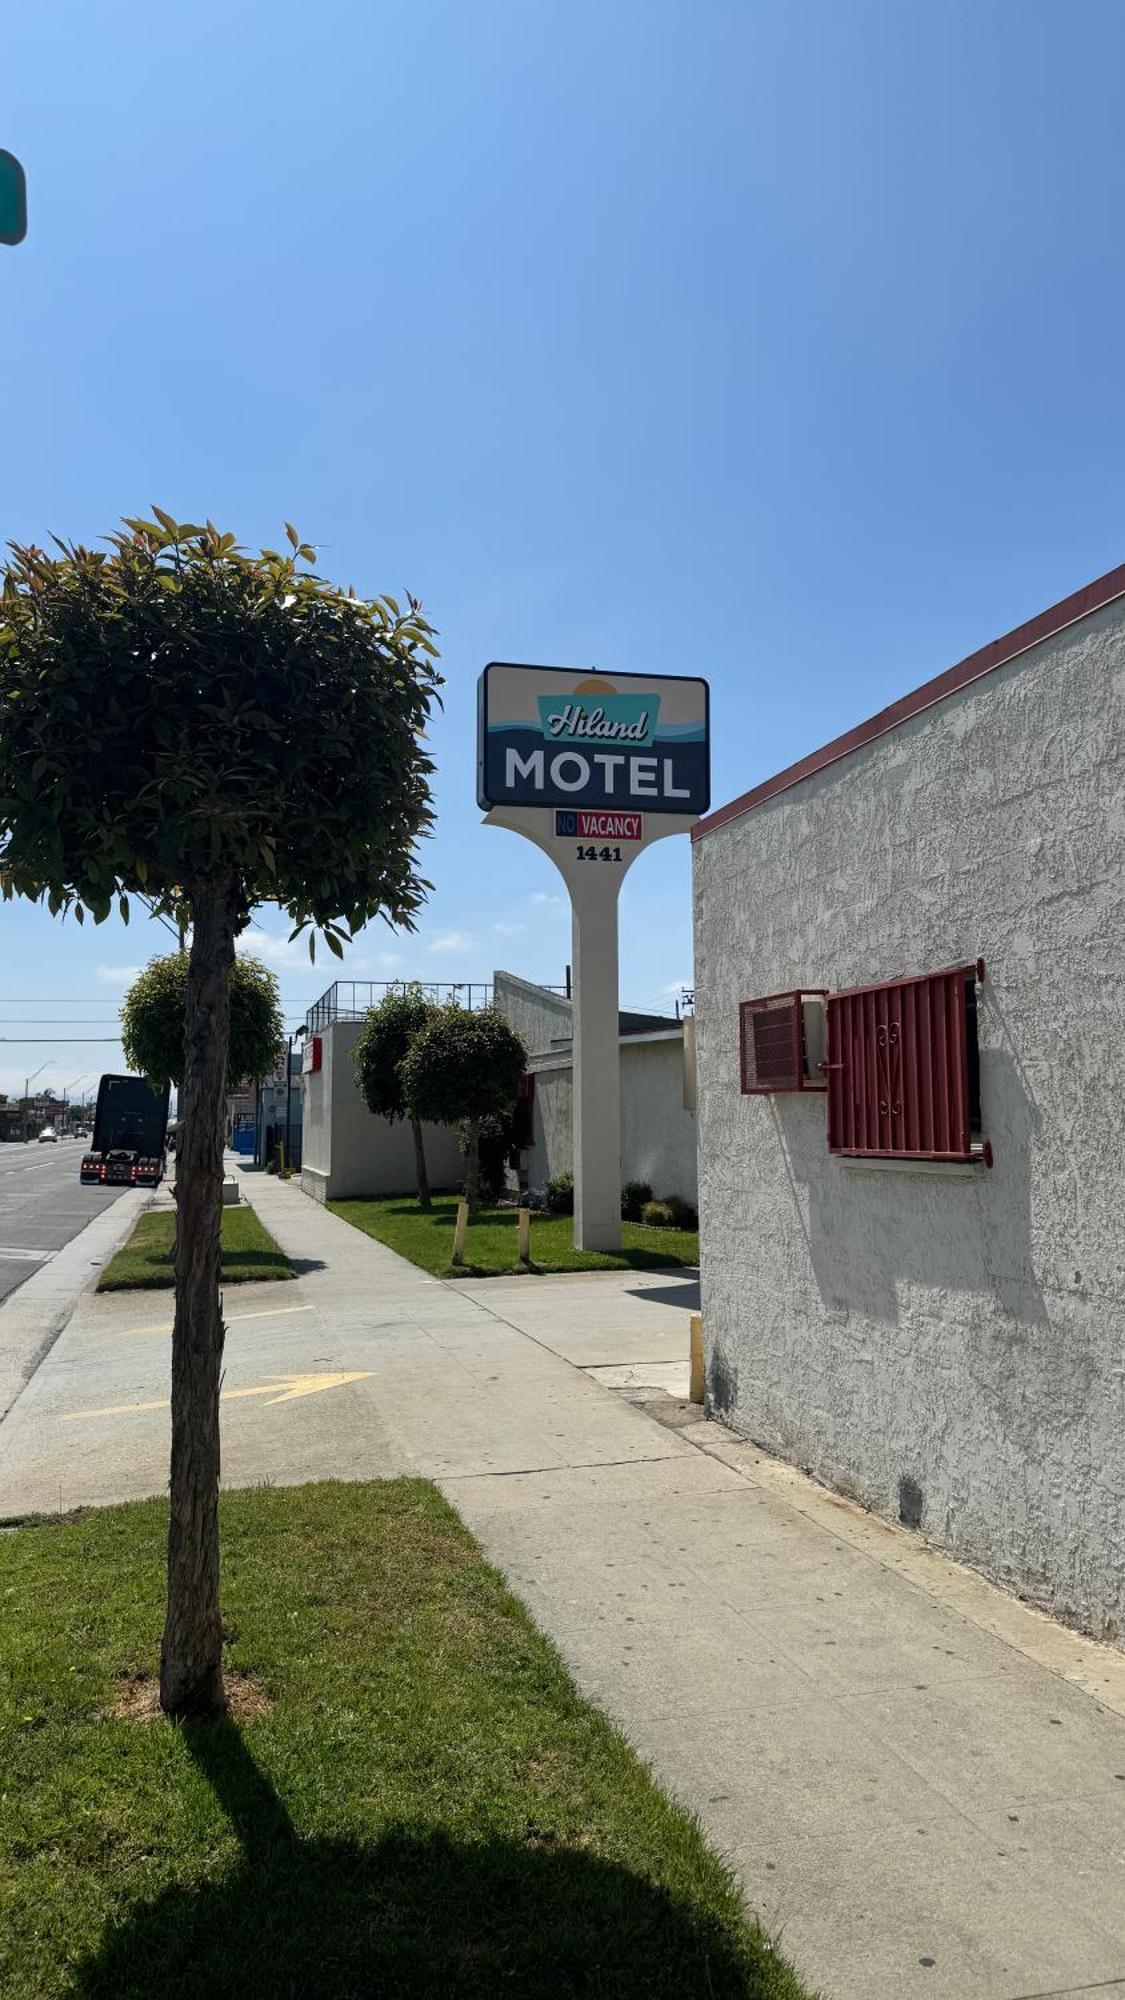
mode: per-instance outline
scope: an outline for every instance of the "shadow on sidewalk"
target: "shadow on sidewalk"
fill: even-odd
[[[644,1303],[673,1305],[692,1312],[700,1311],[700,1281],[698,1270],[693,1267],[685,1267],[683,1278],[678,1281],[670,1278],[667,1284],[627,1288],[627,1295]]]
[[[353,1996],[455,1996],[519,1995],[608,2000],[723,2000],[723,1995],[752,2000],[760,1989],[707,1916],[611,1862],[575,1851],[505,1840],[457,1841],[430,1830],[393,1829],[375,1844],[299,1837],[283,1804],[231,1721],[183,1727],[184,1741],[238,1834],[244,1852],[239,1867],[222,1880],[172,1888],[107,1928],[97,1953],[75,1969],[74,1993],[111,2000],[305,1995],[330,2000]]]

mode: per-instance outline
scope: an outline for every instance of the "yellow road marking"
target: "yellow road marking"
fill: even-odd
[[[295,1374],[276,1377],[270,1384],[253,1387],[222,1391],[221,1401],[264,1396],[270,1399],[268,1406],[301,1398],[372,1377],[374,1371],[352,1371],[326,1374]],[[114,1406],[64,1414],[62,1420],[69,1421],[126,1415],[169,1408],[169,1399],[164,1398],[154,1401]]]
[[[304,1305],[291,1308],[265,1309],[253,1312],[224,1316],[224,1325],[265,1317],[278,1317],[311,1312],[316,1309],[311,1305]],[[139,1337],[172,1332],[172,1323],[168,1322],[135,1329],[128,1329],[128,1337]]]

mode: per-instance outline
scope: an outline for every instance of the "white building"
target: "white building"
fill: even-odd
[[[412,1192],[415,1186],[413,1141],[409,1124],[374,1118],[361,1097],[352,1056],[365,1013],[384,989],[358,982],[338,981],[309,1012],[303,1052],[301,1183],[316,1200]],[[648,1182],[658,1198],[675,1194],[694,1204],[696,1193],[695,1111],[685,1108],[684,1023],[661,1016],[624,1012],[621,1016],[622,1179]],[[479,1005],[492,1000],[523,1036],[529,1051],[529,1079],[518,1120],[527,1143],[520,1151],[519,1179],[527,1186],[541,1186],[548,1177],[573,1170],[571,1002],[562,993],[498,970],[491,985],[424,988],[434,999],[457,998],[462,1005]],[[456,1132],[445,1127],[424,1127],[429,1178],[434,1189],[459,1187],[464,1173]]]
[[[1109,1635],[1125,1630],[1125,565],[698,824],[694,848],[702,1288],[710,1406],[728,1422],[870,1506],[904,1520],[1062,1615]],[[828,997],[763,1011],[743,1004],[787,991]],[[790,1030],[807,1028],[798,1077]],[[827,1070],[817,1068],[820,1025],[827,1018]]]
[[[676,1194],[694,1205],[697,1185],[696,1130],[691,1073],[685,1078],[685,1023],[679,1019],[627,1010],[620,1012],[621,1182],[647,1182],[658,1200]],[[541,1187],[548,1178],[573,1170],[573,1082],[572,1007],[569,998],[507,972],[494,973],[494,1002],[522,1035],[529,1049],[530,1098],[529,1143],[521,1158],[521,1176],[530,1187]]]
[[[302,1060],[302,1189],[319,1201],[350,1197],[370,1197],[414,1192],[417,1184],[412,1130],[408,1122],[376,1118],[369,1111],[360,1091],[352,1057],[367,1008],[379,998],[381,989],[340,980],[309,1010]],[[434,1191],[459,1187],[463,1173],[456,1131],[445,1127],[423,1126],[429,1183]]]

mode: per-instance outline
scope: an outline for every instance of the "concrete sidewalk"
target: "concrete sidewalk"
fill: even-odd
[[[229,1482],[424,1473],[438,1481],[567,1658],[581,1686],[604,1705],[741,1871],[749,1902],[827,2000],[1013,2000],[1084,1993],[1125,1996],[1125,1655],[1068,1633],[909,1536],[863,1514],[683,1405],[690,1278],[650,1273],[438,1283],[281,1182],[245,1171],[241,1188],[302,1272],[298,1282],[229,1292],[223,1477]],[[86,1297],[0,1432],[0,1513],[164,1490],[167,1474],[167,1297]],[[262,1386],[292,1379],[338,1385],[294,1399]]]
[[[245,1191],[289,1252],[326,1261],[306,1286],[354,1313],[357,1287],[395,1298],[448,1356],[448,1365],[421,1383],[415,1363],[385,1376],[379,1402],[404,1454],[438,1481],[567,1658],[581,1686],[608,1709],[739,1868],[749,1900],[805,1975],[833,2000],[1000,2000],[1091,1991],[1125,1996],[1125,1656],[1072,1635],[906,1535],[860,1512],[673,1402],[638,1405],[600,1386],[597,1370],[631,1368],[639,1381],[684,1364],[691,1288],[673,1274],[436,1283],[408,1270],[297,1193],[267,1177],[246,1178]]]

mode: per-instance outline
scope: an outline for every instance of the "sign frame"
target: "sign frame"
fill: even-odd
[[[477,802],[483,812],[512,807],[700,817],[710,809],[710,684],[703,676],[649,674],[493,660],[486,665],[478,680],[477,752]],[[685,740],[701,747],[702,780],[695,783],[689,794],[681,789],[664,796],[656,787],[656,768],[663,763],[665,783],[669,783],[676,745],[671,737],[644,737],[631,754],[626,737],[581,737],[560,743],[555,755],[578,762],[596,760],[625,764],[628,757],[634,781],[638,761],[652,766],[645,789],[617,789],[615,772],[604,796],[592,796],[575,784],[551,783],[545,766],[543,787],[530,794],[490,784],[488,743],[493,724],[490,709],[491,677],[495,674],[541,675],[546,683],[539,704],[571,694],[599,707],[615,699],[631,710],[641,692],[647,690],[659,705],[662,687],[701,689],[702,734]],[[590,681],[610,684],[603,688],[581,686]],[[626,746],[616,753],[609,746],[620,740]],[[549,688],[555,678],[568,686]],[[629,726],[623,722],[615,726],[623,731]]]
[[[4,223],[5,202],[0,198],[0,244],[14,246],[22,242],[27,235],[27,200],[26,173],[21,162],[8,149],[0,148],[0,194],[10,197],[12,220],[10,224]]]

